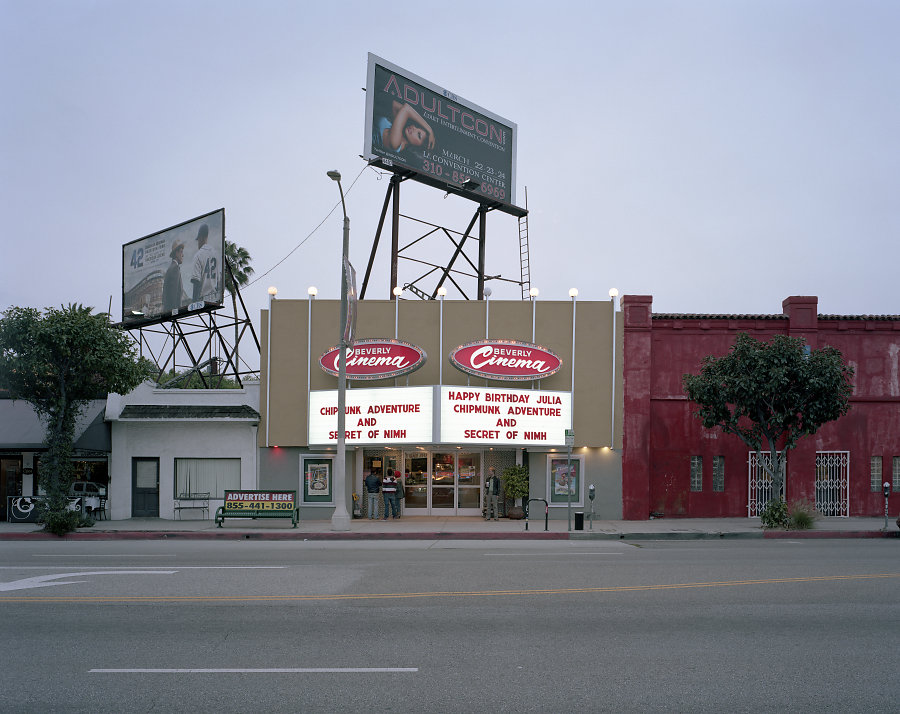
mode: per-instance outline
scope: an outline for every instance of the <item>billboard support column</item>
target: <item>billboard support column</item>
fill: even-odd
[[[478,266],[477,291],[477,300],[484,300],[485,252],[486,254],[486,223],[487,209],[485,205],[481,204],[478,209],[479,223],[479,243]]]
[[[399,208],[400,176],[394,175],[391,179],[391,183],[393,187],[392,218],[392,239],[391,262],[391,270],[389,292],[388,300],[393,299],[393,289],[398,286],[398,264],[399,242]]]
[[[394,187],[394,181],[390,180],[386,193],[383,206],[380,216],[373,244],[360,293],[360,299],[364,299],[366,294],[367,287],[373,266],[384,224]]]

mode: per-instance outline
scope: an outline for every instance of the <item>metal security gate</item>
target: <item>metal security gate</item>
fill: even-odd
[[[748,517],[759,517],[766,505],[773,497],[772,478],[760,464],[761,462],[767,465],[771,463],[771,454],[764,452],[759,454],[754,451],[748,453]],[[786,480],[784,478],[786,463],[786,458],[782,463],[782,482],[780,495],[782,500],[786,500],[785,495]]]
[[[816,452],[815,509],[825,516],[849,517],[849,451],[835,451],[833,452]]]

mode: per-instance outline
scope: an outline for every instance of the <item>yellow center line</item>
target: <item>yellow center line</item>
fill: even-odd
[[[898,578],[900,573],[817,576],[790,578],[773,578],[689,583],[600,587],[466,591],[441,591],[402,593],[319,594],[305,595],[207,595],[185,596],[172,595],[146,596],[0,596],[0,603],[87,603],[174,602],[282,602],[327,601],[459,597],[559,595],[593,593],[610,593],[727,587],[756,585],[846,581]]]

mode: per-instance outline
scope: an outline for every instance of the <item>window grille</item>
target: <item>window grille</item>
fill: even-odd
[[[815,506],[817,511],[826,516],[838,516],[845,517],[849,516],[849,451],[842,452],[816,452]]]
[[[892,490],[895,492],[900,492],[900,457],[894,456],[892,462]]]
[[[702,491],[702,456],[696,455],[691,456],[690,489],[693,492],[698,492]]]
[[[882,486],[882,476],[883,472],[882,467],[882,456],[870,456],[870,487],[872,492],[881,492]]]
[[[713,492],[724,492],[725,488],[725,472],[724,455],[713,456]]]

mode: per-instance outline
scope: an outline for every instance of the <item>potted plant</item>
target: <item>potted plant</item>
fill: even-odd
[[[529,475],[528,468],[522,464],[505,468],[501,476],[504,490],[505,496],[514,500],[514,504],[512,508],[507,509],[507,516],[511,519],[520,519],[524,517],[526,505],[524,501],[529,495]],[[523,499],[522,505],[515,505],[515,501],[520,498]]]

